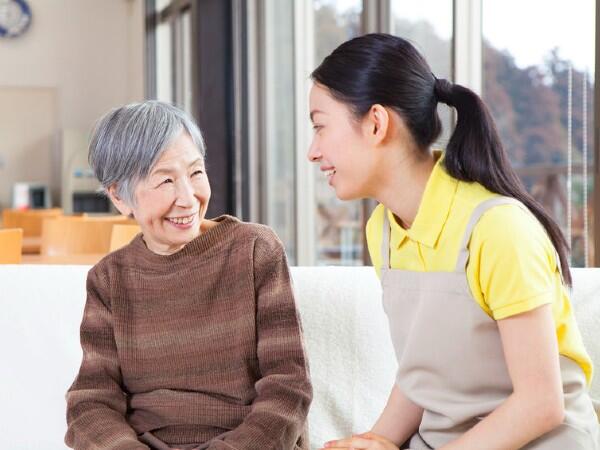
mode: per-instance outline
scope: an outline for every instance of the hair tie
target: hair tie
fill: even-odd
[[[454,84],[446,79],[440,79],[434,76],[434,95],[438,101],[446,104],[451,105],[452,101],[452,96]]]

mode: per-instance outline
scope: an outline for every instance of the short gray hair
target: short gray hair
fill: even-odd
[[[129,205],[135,205],[134,189],[137,183],[147,177],[151,169],[170,144],[174,140],[184,131],[190,136],[203,158],[205,157],[205,145],[201,132],[193,120],[186,112],[170,104],[154,100],[133,103],[112,110],[106,114],[97,122],[90,141],[88,159],[90,165],[101,184],[103,192],[114,184],[120,197]]]

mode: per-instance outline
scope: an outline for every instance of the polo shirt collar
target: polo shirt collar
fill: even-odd
[[[443,166],[443,155],[439,152],[434,152],[437,160],[428,181],[413,224],[408,230],[399,225],[395,219],[392,212],[388,210],[389,218],[392,229],[392,233],[397,239],[394,243],[399,247],[407,238],[431,248],[435,247],[444,226],[448,218],[458,185],[458,181],[447,173]]]

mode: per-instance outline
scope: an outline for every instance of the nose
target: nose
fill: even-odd
[[[322,157],[322,155],[313,141],[310,146],[308,150],[307,157],[310,162],[318,162]]]
[[[190,208],[194,206],[196,202],[195,191],[191,181],[185,178],[180,178],[176,186],[176,200],[175,204],[180,207],[185,208]]]

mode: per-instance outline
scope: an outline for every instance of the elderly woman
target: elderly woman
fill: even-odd
[[[244,223],[226,214],[211,220],[205,218],[211,192],[204,164],[205,147],[197,126],[182,110],[155,100],[114,109],[101,119],[91,139],[89,161],[107,194],[121,213],[134,217],[143,231],[127,246],[107,256],[89,271],[87,282],[87,300],[81,328],[83,359],[78,375],[67,393],[67,445],[77,449],[142,449],[281,450],[306,448],[305,423],[312,395],[299,318],[295,305],[284,249],[272,230],[262,225]]]

